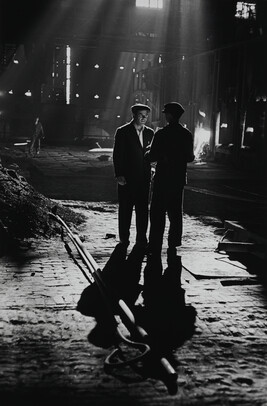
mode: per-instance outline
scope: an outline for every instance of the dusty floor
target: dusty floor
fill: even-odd
[[[60,237],[47,240],[32,240],[30,249],[0,258],[1,285],[0,290],[0,384],[1,402],[4,406],[31,405],[124,405],[267,405],[267,347],[266,343],[267,329],[267,297],[263,279],[255,260],[254,267],[248,269],[243,262],[215,251],[221,236],[215,232],[222,224],[220,216],[216,216],[215,207],[225,207],[225,211],[229,212],[237,207],[236,196],[244,198],[240,211],[245,211],[249,207],[262,207],[262,199],[252,200],[250,195],[235,191],[227,194],[221,189],[221,197],[190,189],[197,205],[196,196],[200,196],[203,201],[201,217],[190,212],[184,216],[184,235],[183,244],[179,252],[183,266],[181,277],[186,303],[194,307],[197,313],[194,335],[173,351],[173,364],[178,376],[178,390],[176,394],[169,394],[165,384],[155,377],[142,378],[127,368],[119,369],[119,377],[104,371],[104,361],[112,348],[101,348],[89,342],[87,338],[95,325],[94,318],[81,315],[76,309],[77,303],[87,283],[81,271],[68,255]],[[117,203],[113,201],[99,201],[71,200],[67,197],[60,202],[86,215],[87,221],[78,231],[88,250],[102,269],[108,260],[117,242]],[[65,153],[55,152],[57,165],[71,171],[73,167],[66,164]],[[94,190],[90,178],[84,178],[80,190]],[[209,183],[204,176],[211,177],[211,171],[201,172],[201,191]],[[72,184],[78,186],[73,178],[69,177],[69,191]],[[166,268],[166,245],[163,251],[163,263]],[[44,151],[42,161],[48,169],[50,161],[45,161]],[[225,184],[230,177],[226,173],[221,183]],[[162,315],[158,321],[159,328],[164,322]],[[134,226],[130,240],[134,243]],[[181,329],[186,321],[179,319]],[[111,186],[111,178],[109,174],[106,178]],[[107,191],[101,187],[102,193]]]

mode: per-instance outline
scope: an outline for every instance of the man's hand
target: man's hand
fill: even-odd
[[[123,186],[126,185],[126,180],[124,176],[120,176],[116,178],[119,185]]]

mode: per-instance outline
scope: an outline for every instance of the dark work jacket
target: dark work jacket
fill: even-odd
[[[124,176],[128,185],[134,192],[138,193],[141,189],[149,187],[151,172],[150,162],[144,158],[147,146],[151,144],[154,133],[152,129],[146,126],[144,127],[143,134],[143,148],[142,146],[132,120],[132,121],[120,127],[116,130],[113,154],[113,160],[115,177]]]
[[[187,171],[187,163],[194,161],[193,144],[193,138],[191,132],[180,124],[178,121],[167,125],[155,133],[148,156],[150,162],[157,162],[154,180],[154,188],[158,185],[166,190],[174,188],[176,186],[184,186],[187,181],[186,175]]]

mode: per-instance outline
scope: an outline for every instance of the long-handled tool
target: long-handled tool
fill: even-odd
[[[80,239],[78,235],[74,235],[68,226],[60,216],[51,212],[51,217],[59,223],[64,229],[77,250],[79,255],[86,267],[88,272],[83,271],[83,274],[90,283],[94,281],[98,289],[104,304],[110,324],[111,329],[117,332],[118,339],[116,344],[116,348],[112,352],[105,360],[105,368],[109,371],[113,368],[128,365],[133,366],[143,359],[150,357],[155,362],[157,360],[161,370],[161,374],[170,394],[177,393],[177,373],[166,358],[158,356],[153,352],[148,344],[149,340],[148,334],[142,327],[137,324],[133,313],[123,299],[114,299],[114,295],[111,294],[102,277],[100,268],[85,246]],[[140,354],[128,360],[120,347],[119,343],[119,339],[130,346],[136,348]],[[121,332],[116,315],[118,315],[125,326],[132,336],[139,340],[138,342],[130,340]]]

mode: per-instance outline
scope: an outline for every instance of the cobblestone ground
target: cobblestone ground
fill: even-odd
[[[1,406],[30,405],[121,405],[241,405],[267,405],[267,323],[266,319],[267,307],[266,292],[255,274],[249,274],[241,263],[229,261],[227,257],[215,251],[219,237],[214,232],[216,227],[204,223],[195,217],[186,215],[184,222],[184,243],[180,253],[184,267],[182,273],[182,283],[186,293],[186,302],[194,306],[197,312],[196,329],[194,336],[175,351],[176,369],[178,373],[178,391],[176,395],[170,395],[161,381],[151,378],[140,380],[124,381],[104,372],[103,363],[110,350],[97,347],[87,341],[87,335],[94,326],[94,319],[82,315],[76,311],[76,304],[87,282],[80,270],[67,254],[60,238],[32,242],[32,248],[14,257],[0,257],[1,284],[0,289],[0,376]],[[80,235],[84,237],[84,244],[102,268],[117,243],[116,238],[107,238],[107,234],[117,234],[117,204],[85,203],[66,201],[64,203],[86,214],[88,221],[80,230]],[[165,259],[166,246],[163,251]]]

